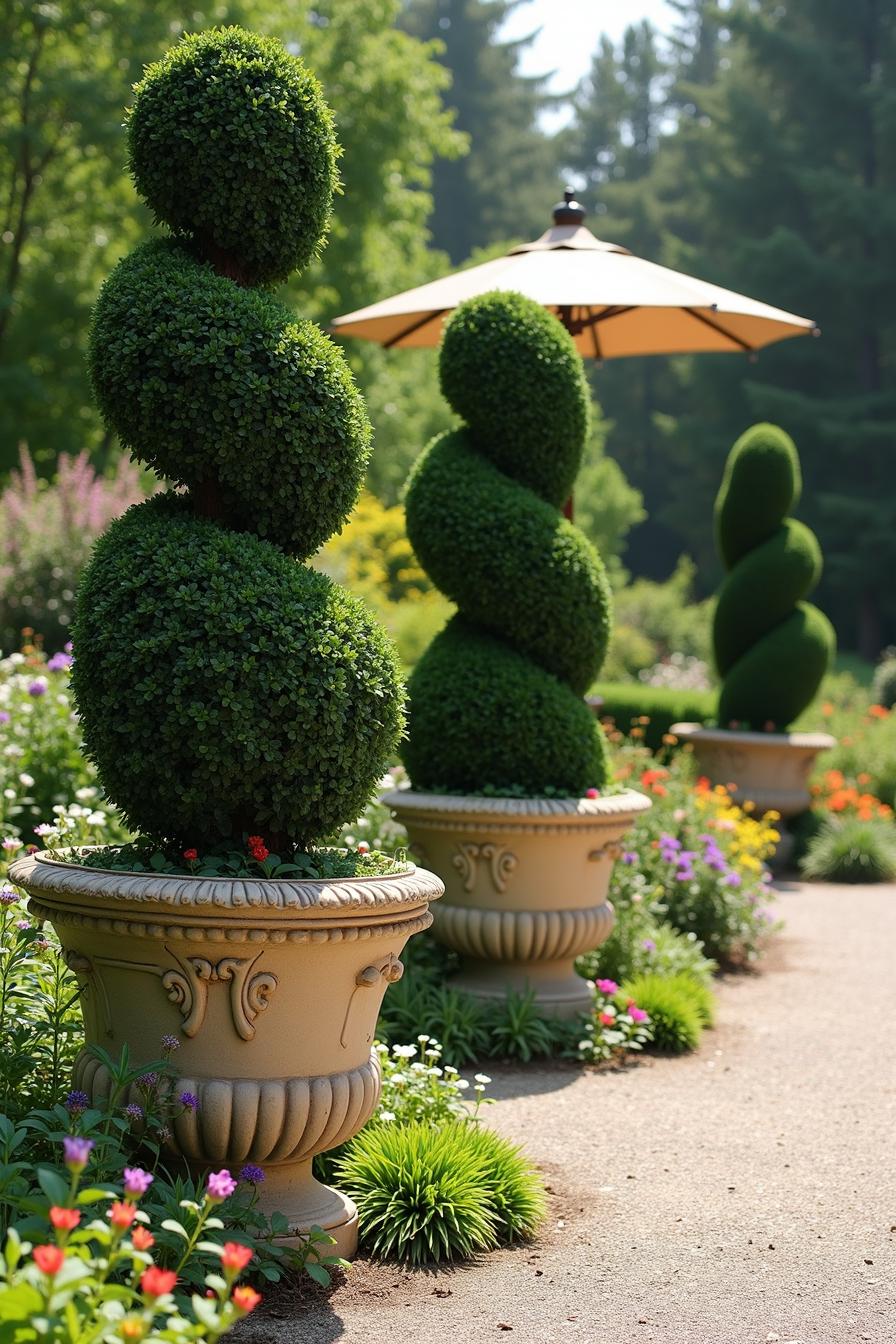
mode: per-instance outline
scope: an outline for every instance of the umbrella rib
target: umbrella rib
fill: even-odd
[[[723,336],[744,351],[750,353],[756,348],[727,330],[720,324],[693,308],[685,307],[685,312]]]
[[[383,347],[387,349],[393,348],[403,340],[415,333],[431,321],[443,316],[448,310],[442,309],[429,312],[396,335],[383,343]]]

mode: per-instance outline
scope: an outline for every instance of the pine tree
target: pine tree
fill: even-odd
[[[546,79],[522,76],[517,69],[520,53],[532,38],[504,42],[498,37],[503,23],[522,0],[407,0],[402,23],[413,36],[442,43],[439,59],[451,73],[452,83],[444,102],[456,112],[455,126],[469,137],[469,153],[462,158],[435,163],[433,174],[434,213],[431,227],[434,246],[447,252],[453,264],[466,260],[475,248],[510,239],[534,236],[543,230],[562,185],[550,139],[538,126],[538,114],[554,100],[545,92]]]

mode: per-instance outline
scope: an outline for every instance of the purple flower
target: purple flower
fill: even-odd
[[[634,1005],[632,1005],[627,1010],[629,1015],[635,1023],[642,1024],[648,1020],[648,1015],[645,1011]]]
[[[179,1097],[180,1102],[187,1110],[192,1111],[197,1110],[199,1106],[199,1101],[196,1095],[188,1091],[184,1091]]]
[[[616,994],[619,989],[619,985],[614,981],[610,979],[600,979],[595,982],[597,990],[604,994],[611,995]]]
[[[642,950],[649,952],[655,952],[656,945],[653,939],[646,939],[642,941]]]
[[[150,1091],[154,1090],[158,1082],[158,1074],[151,1071],[141,1076],[137,1081],[137,1085],[144,1091]]]
[[[241,1169],[239,1175],[239,1180],[255,1185],[262,1183],[265,1178],[265,1174],[262,1168],[253,1164],[246,1164]]]
[[[726,874],[724,881],[725,885],[736,888],[742,885],[742,879],[740,874],[734,871],[731,871]]]
[[[136,1103],[131,1103],[124,1108],[124,1114],[130,1119],[134,1121],[142,1121],[144,1118],[144,1109]]]
[[[0,891],[0,905],[8,906],[16,904],[18,901],[18,897],[14,891],[8,890]]]
[[[662,833],[659,838],[659,844],[661,848],[672,850],[674,853],[682,848],[681,841],[667,833]]]
[[[21,919],[17,921],[15,927],[21,931],[25,931],[31,928],[31,925],[29,921],[25,919]]]
[[[66,1167],[73,1172],[83,1171],[87,1164],[90,1153],[94,1146],[94,1141],[80,1136],[69,1136],[63,1139],[64,1159]]]
[[[689,881],[695,879],[695,874],[693,868],[689,866],[681,866],[676,872],[675,879],[680,882]]]
[[[90,1105],[90,1099],[87,1093],[81,1090],[72,1090],[67,1095],[65,1099],[64,1104],[70,1115],[75,1116],[80,1115]]]
[[[207,1197],[214,1202],[220,1202],[230,1197],[237,1188],[237,1182],[225,1168],[218,1172],[209,1174],[207,1182]]]
[[[0,723],[6,723],[10,722],[10,714],[6,711],[0,711]]]
[[[162,1036],[161,1041],[164,1051],[169,1052],[180,1048],[180,1041],[178,1037],[167,1033]]]
[[[145,1194],[154,1179],[153,1175],[139,1167],[125,1167],[123,1172],[124,1186],[124,1192],[130,1199],[135,1199]]]
[[[37,698],[45,694],[47,689],[46,685],[41,681],[33,681],[28,688],[28,694],[33,697]]]
[[[637,853],[632,851],[627,851],[622,854],[622,862],[628,865],[631,865],[637,862]]]
[[[66,642],[64,646],[64,653],[71,655],[73,652],[73,643],[71,640]]]
[[[47,661],[47,670],[53,672],[66,670],[71,667],[73,660],[72,656],[68,653],[64,652],[57,652]]]

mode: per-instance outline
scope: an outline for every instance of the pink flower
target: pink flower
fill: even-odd
[[[627,1009],[628,1015],[632,1018],[633,1022],[640,1024],[645,1023],[648,1019],[648,1014],[633,1003],[630,1003]]]
[[[604,994],[609,995],[616,994],[619,990],[619,985],[614,981],[610,979],[600,979],[595,982],[597,990]]]
[[[591,799],[596,799],[600,797],[600,791],[596,788],[592,787],[585,790],[585,797]]]
[[[209,1174],[207,1182],[207,1194],[210,1200],[217,1202],[223,1201],[231,1196],[237,1188],[237,1182],[225,1168],[218,1172]]]

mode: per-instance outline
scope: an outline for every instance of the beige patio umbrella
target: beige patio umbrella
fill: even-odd
[[[336,334],[373,340],[388,348],[437,346],[445,317],[464,300],[492,290],[511,290],[527,295],[555,313],[570,331],[581,354],[601,360],[636,355],[711,352],[753,352],[770,343],[793,336],[819,333],[814,322],[634,256],[624,247],[597,239],[584,224],[585,211],[567,190],[564,201],[553,209],[554,224],[536,241],[513,248],[506,256],[454,273],[333,320],[331,330]]]

